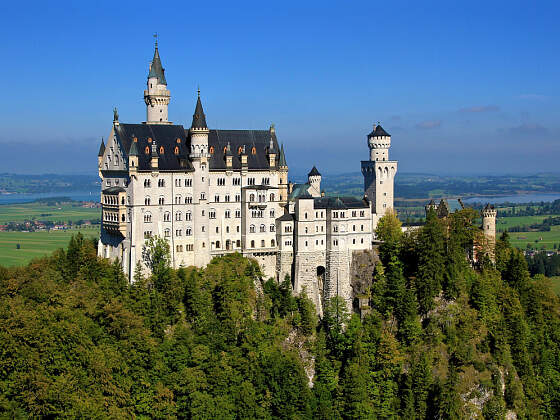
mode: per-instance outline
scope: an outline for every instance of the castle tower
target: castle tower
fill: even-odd
[[[157,40],[156,38],[154,56],[150,65],[147,83],[147,88],[144,92],[144,98],[147,108],[146,124],[171,124],[168,120],[168,105],[170,101],[170,93],[168,89],[163,67],[159,56]]]
[[[203,108],[201,102],[199,90],[192,122],[190,130],[191,144],[191,151],[190,156],[194,170],[197,175],[193,179],[193,203],[199,208],[194,212],[193,223],[196,230],[194,247],[195,257],[195,265],[200,266],[204,266],[210,262],[210,251],[209,228],[208,210],[209,190],[209,151],[208,140],[209,130],[207,125]]]
[[[367,136],[370,153],[369,160],[361,162],[361,167],[364,178],[364,192],[368,199],[372,204],[372,213],[374,213],[373,228],[375,228],[378,220],[390,210],[393,208],[394,198],[394,178],[397,171],[398,162],[389,160],[389,149],[391,145],[391,136],[379,125],[374,124],[372,132]]]
[[[279,178],[279,185],[280,201],[287,204],[288,194],[288,167],[285,155],[283,144],[282,145],[280,151],[278,162]]]
[[[313,198],[322,196],[321,195],[321,175],[315,166],[314,165],[312,169],[308,174],[308,182],[311,187],[309,191]]]
[[[488,204],[481,210],[482,222],[482,227],[487,244],[492,256],[494,255],[494,252],[496,240],[496,223],[497,211],[493,205]]]

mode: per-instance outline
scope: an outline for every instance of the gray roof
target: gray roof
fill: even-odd
[[[314,208],[319,209],[362,209],[369,208],[369,202],[365,199],[358,199],[354,197],[346,196],[341,197],[318,197],[314,199]]]
[[[98,155],[100,157],[102,157],[104,155],[105,147],[103,139],[102,139],[99,150]]]
[[[313,166],[312,170],[308,173],[308,177],[311,176],[321,176],[321,175],[317,169],[316,166]]]
[[[167,85],[164,73],[165,70],[163,69],[159,54],[157,45],[156,45],[153,59],[151,64],[149,73],[148,78],[154,77],[158,78],[159,82],[164,85]]]
[[[191,128],[199,128],[197,129],[207,128],[207,125],[203,108],[201,103],[200,96],[200,90],[198,93],[197,101],[194,114],[193,113],[193,118]]]
[[[283,215],[280,217],[276,219],[279,221],[292,221],[294,220],[294,216],[292,214],[288,213]]]
[[[307,191],[310,186],[308,183],[304,183],[306,184],[294,184],[292,188],[292,192],[289,195],[289,200],[293,200],[293,199],[297,198],[305,192],[307,192]]]
[[[369,137],[386,136],[390,136],[390,134],[385,131],[381,126],[382,125],[376,125],[374,130],[367,136]]]
[[[239,149],[244,150],[247,157],[248,169],[270,169],[269,160],[267,154],[269,150],[271,136],[273,143],[273,150],[278,150],[278,144],[276,135],[268,130],[218,130],[210,129],[208,140],[209,147],[213,147],[213,152],[210,157],[209,161],[211,170],[215,170],[226,169],[226,165],[224,151],[230,145],[232,156],[232,169],[241,169],[241,161]],[[255,152],[253,155],[253,147]]]
[[[173,170],[181,170],[192,171],[193,167],[190,158],[190,134],[182,125],[160,124],[131,124],[121,123],[115,126],[115,134],[124,151],[130,151],[135,137],[137,138],[138,161],[138,170],[151,170],[152,142],[157,144],[156,153],[159,158],[158,167],[160,171]],[[249,170],[264,170],[270,168],[267,154],[270,143],[271,134],[269,130],[209,130],[208,142],[213,151],[209,159],[209,170],[226,170],[224,150],[230,144],[232,159],[232,169],[241,170],[241,161],[238,151],[245,146]],[[274,150],[278,150],[276,135],[272,134]],[[160,146],[164,148],[164,154],[160,154]],[[175,155],[175,146],[179,153]],[[255,154],[252,153],[254,147]],[[182,161],[185,166],[181,166]]]

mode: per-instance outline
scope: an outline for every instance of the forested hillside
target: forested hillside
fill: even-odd
[[[138,270],[132,286],[122,274],[119,264],[97,258],[94,243],[77,235],[66,249],[21,268],[0,268],[0,418],[46,417],[239,419],[244,418],[337,419],[398,418],[407,419],[506,418],[560,418],[560,303],[543,275],[530,277],[524,255],[509,246],[506,235],[497,244],[495,265],[487,257],[473,270],[464,254],[478,233],[472,226],[474,213],[465,209],[444,222],[431,215],[423,228],[404,235],[395,216],[385,216],[377,231],[385,241],[379,250],[380,262],[369,280],[370,313],[362,319],[346,312],[336,298],[327,303],[322,321],[316,317],[312,303],[305,297],[292,297],[289,280],[280,284],[262,278],[257,264],[236,254],[214,259],[206,269],[170,269],[164,240],[153,240],[143,253],[154,274],[144,278]]]

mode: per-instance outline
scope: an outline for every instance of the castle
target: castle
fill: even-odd
[[[389,160],[391,136],[378,124],[368,136],[369,159],[360,163],[364,179],[364,197],[327,197],[321,189],[321,175],[315,167],[308,173],[308,183],[295,185],[288,182],[288,168],[283,145],[279,144],[274,126],[264,130],[232,130],[212,129],[208,127],[199,91],[190,129],[168,121],[168,108],[171,97],[156,42],[144,92],[147,121],[137,124],[121,123],[115,109],[112,127],[106,145],[102,140],[98,156],[98,165],[101,182],[102,223],[98,252],[99,256],[120,260],[127,275],[131,280],[137,263],[142,262],[142,249],[146,239],[154,235],[159,235],[169,241],[172,265],[205,267],[213,257],[235,252],[257,260],[262,267],[264,275],[282,281],[287,274],[291,278],[294,293],[305,292],[314,301],[320,313],[324,299],[339,296],[351,303],[350,272],[354,254],[372,249],[377,220],[393,207],[393,188],[398,162]]]

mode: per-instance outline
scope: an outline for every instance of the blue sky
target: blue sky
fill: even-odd
[[[553,2],[434,2],[274,2],[273,6],[263,2],[95,2],[49,3],[10,2],[3,6],[1,55],[3,59],[0,147],[0,172],[39,173],[96,173],[96,151],[101,137],[109,134],[113,106],[118,106],[121,122],[142,122],[145,118],[143,91],[153,50],[153,33],[158,31],[161,55],[172,97],[169,111],[170,121],[189,126],[199,84],[210,128],[263,129],[274,123],[280,140],[284,142],[291,173],[304,173],[314,164],[324,173],[358,172],[360,159],[367,159],[366,135],[378,120],[392,136],[391,157],[400,160],[400,171],[460,174],[473,173],[526,173],[558,170],[560,151],[559,95],[560,27],[556,22],[560,7]]]

